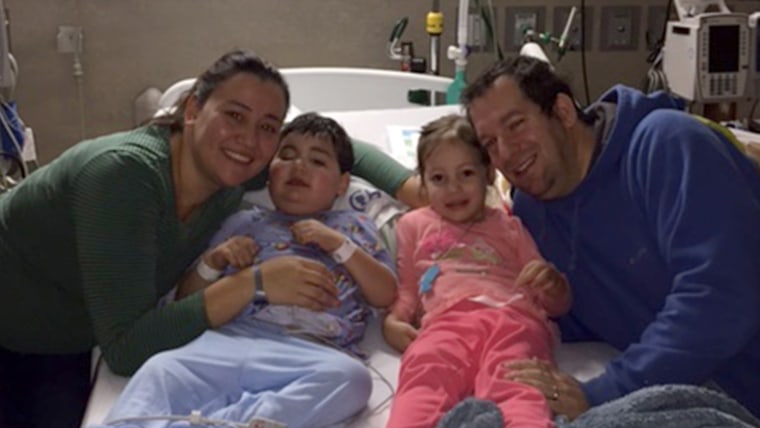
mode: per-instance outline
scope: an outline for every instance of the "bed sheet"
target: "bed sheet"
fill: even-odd
[[[368,404],[364,411],[341,426],[347,428],[384,428],[388,418],[391,398],[397,384],[397,376],[400,360],[399,354],[387,345],[383,340],[378,320],[374,319],[369,325],[362,346],[370,355],[369,362],[373,380],[373,390]],[[575,343],[573,344],[563,344],[558,348],[557,357],[560,367],[581,381],[589,379],[602,372],[607,361],[618,353],[608,345],[601,343]],[[128,379],[112,373],[105,364],[101,363],[97,370],[92,396],[88,405],[82,428],[98,423],[102,423]]]

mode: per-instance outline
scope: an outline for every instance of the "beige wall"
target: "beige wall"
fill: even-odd
[[[224,51],[234,47],[251,48],[281,67],[304,66],[354,66],[396,69],[399,65],[385,56],[386,45],[393,23],[404,15],[411,19],[403,38],[414,42],[417,54],[426,54],[428,41],[423,20],[432,2],[425,0],[4,0],[10,13],[12,48],[19,64],[20,75],[16,96],[22,118],[34,130],[39,159],[45,163],[79,140],[83,134],[88,137],[131,127],[133,123],[133,103],[136,96],[151,85],[162,90],[178,79],[195,75]],[[643,32],[639,31],[639,50],[634,52],[607,52],[602,55],[598,50],[600,5],[640,5],[645,20],[647,5],[664,5],[667,0],[589,0],[586,5],[594,7],[594,45],[587,57],[591,97],[595,97],[612,84],[620,82],[639,87],[648,67]],[[73,55],[58,53],[55,39],[59,24],[81,26],[85,34],[81,92],[73,73]],[[547,5],[547,23],[551,29],[552,7],[578,5],[579,1],[492,0],[498,12],[499,26],[503,25],[505,7]],[[580,97],[582,80],[579,53],[569,53],[559,65],[560,71],[570,79]],[[443,45],[447,46],[455,41],[456,0],[441,0],[445,21]],[[492,60],[489,54],[476,54],[471,57],[470,75],[477,73]],[[734,2],[734,10],[759,10],[760,0]],[[443,59],[442,74],[450,76],[453,68],[450,61]]]

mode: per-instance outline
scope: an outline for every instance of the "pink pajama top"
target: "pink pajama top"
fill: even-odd
[[[535,243],[518,218],[501,210],[486,208],[484,219],[476,223],[459,224],[446,221],[428,206],[406,213],[399,221],[396,228],[398,250],[397,261],[397,270],[399,277],[398,297],[392,308],[393,313],[402,320],[413,323],[422,314],[421,326],[464,299],[474,300],[489,306],[499,307],[508,305],[522,309],[542,320],[547,318],[539,300],[528,290],[515,288],[515,282],[522,269],[529,261],[541,258]],[[422,291],[420,283],[426,272],[435,263],[440,270],[431,282],[429,291]]]

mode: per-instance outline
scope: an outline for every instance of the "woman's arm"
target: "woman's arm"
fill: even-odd
[[[419,177],[374,145],[356,140],[352,140],[355,161],[351,173],[363,178],[382,190],[398,199],[410,207],[415,208],[426,204],[420,193],[420,184]]]
[[[149,357],[160,351],[184,345],[208,328],[202,298],[198,296],[157,309],[157,298],[167,292],[175,280],[173,272],[160,271],[163,266],[157,265],[159,259],[169,260],[175,258],[165,253],[167,248],[172,248],[171,234],[157,232],[165,217],[164,209],[170,198],[161,182],[162,174],[139,156],[118,151],[100,153],[82,165],[72,182],[72,208],[71,217],[75,228],[82,287],[82,297],[89,311],[95,337],[111,369],[119,375],[130,375]]]

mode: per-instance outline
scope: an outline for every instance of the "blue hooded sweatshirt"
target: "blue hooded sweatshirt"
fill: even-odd
[[[568,276],[575,297],[570,313],[558,320],[565,341],[605,341],[623,352],[608,364],[604,373],[582,385],[590,405],[597,405],[649,385],[672,383],[701,384],[711,380],[760,417],[760,175],[754,164],[740,152],[726,136],[679,109],[674,99],[663,93],[648,96],[618,85],[602,96],[599,102],[614,104],[614,118],[600,144],[601,152],[581,184],[568,196],[544,202],[517,191],[513,207],[534,237],[543,255]]]

